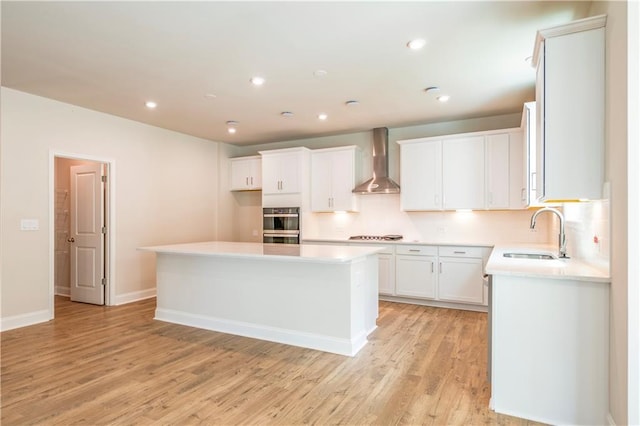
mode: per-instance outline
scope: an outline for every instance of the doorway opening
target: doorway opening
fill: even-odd
[[[56,295],[68,297],[73,301],[101,305],[112,305],[114,300],[114,269],[111,261],[114,257],[114,237],[113,185],[114,163],[109,160],[79,155],[51,153],[50,194],[50,228],[51,232],[50,245],[51,272],[50,277],[50,313],[54,318],[54,299]]]

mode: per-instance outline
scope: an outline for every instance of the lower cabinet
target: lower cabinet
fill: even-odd
[[[446,246],[411,244],[396,244],[368,242],[365,244],[381,246],[385,249],[378,253],[379,281],[379,293],[384,300],[484,311],[488,303],[488,295],[486,283],[483,277],[485,265],[491,251],[490,247],[466,246]],[[363,243],[342,243],[326,241],[308,240],[304,243],[315,244],[330,244],[359,245]]]
[[[417,297],[431,299],[437,299],[437,276],[436,272],[437,254],[437,247],[433,246],[415,246],[398,246],[396,249],[396,295],[400,296]]]
[[[464,303],[483,304],[484,291],[483,268],[483,263],[482,258],[473,258],[439,257],[439,300]]]
[[[394,296],[416,298],[448,303],[482,305],[486,306],[488,301],[485,293],[484,266],[489,253],[488,249],[480,247],[444,246],[398,245],[396,249],[396,279]]]

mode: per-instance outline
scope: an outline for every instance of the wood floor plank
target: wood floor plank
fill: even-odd
[[[114,307],[101,307],[70,302],[67,298],[57,297],[55,302],[56,318],[51,322],[0,333],[1,425],[86,425],[280,424],[473,425],[477,424],[530,426],[536,423],[497,414],[488,409],[490,387],[486,380],[486,314],[381,301],[377,330],[370,335],[368,343],[354,358],[154,321],[155,299]]]

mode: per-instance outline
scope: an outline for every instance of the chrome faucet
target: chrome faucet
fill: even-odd
[[[532,215],[530,225],[530,229],[534,229],[536,224],[536,220],[538,215],[546,211],[553,213],[558,216],[560,222],[559,241],[559,258],[568,258],[566,251],[566,242],[564,217],[562,213],[557,209],[548,207],[543,208],[538,210]]]

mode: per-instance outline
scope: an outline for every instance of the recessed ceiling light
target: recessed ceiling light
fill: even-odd
[[[359,101],[355,100],[350,100],[346,102],[345,101],[345,105],[350,106],[358,106],[360,104]]]
[[[287,111],[283,111],[282,113],[281,111],[281,116],[286,117],[291,117],[295,114],[293,112]]]
[[[226,122],[226,123],[228,127],[227,131],[231,134],[235,134],[237,130],[236,127],[238,124],[238,122],[233,120],[230,120]]]
[[[426,44],[426,40],[422,39],[416,39],[412,40],[407,43],[407,47],[413,50],[418,50],[423,48]]]
[[[321,120],[326,120],[328,117],[328,115],[324,113],[320,113],[318,116],[318,119]]]
[[[256,86],[260,86],[264,84],[265,83],[265,79],[263,77],[257,76],[255,76],[250,79],[250,81],[251,83]]]
[[[436,98],[437,100],[443,103],[448,101],[450,98],[450,96],[448,95],[441,95]]]
[[[157,103],[153,101],[147,101],[145,104],[146,107],[150,109],[153,109],[157,107]]]

